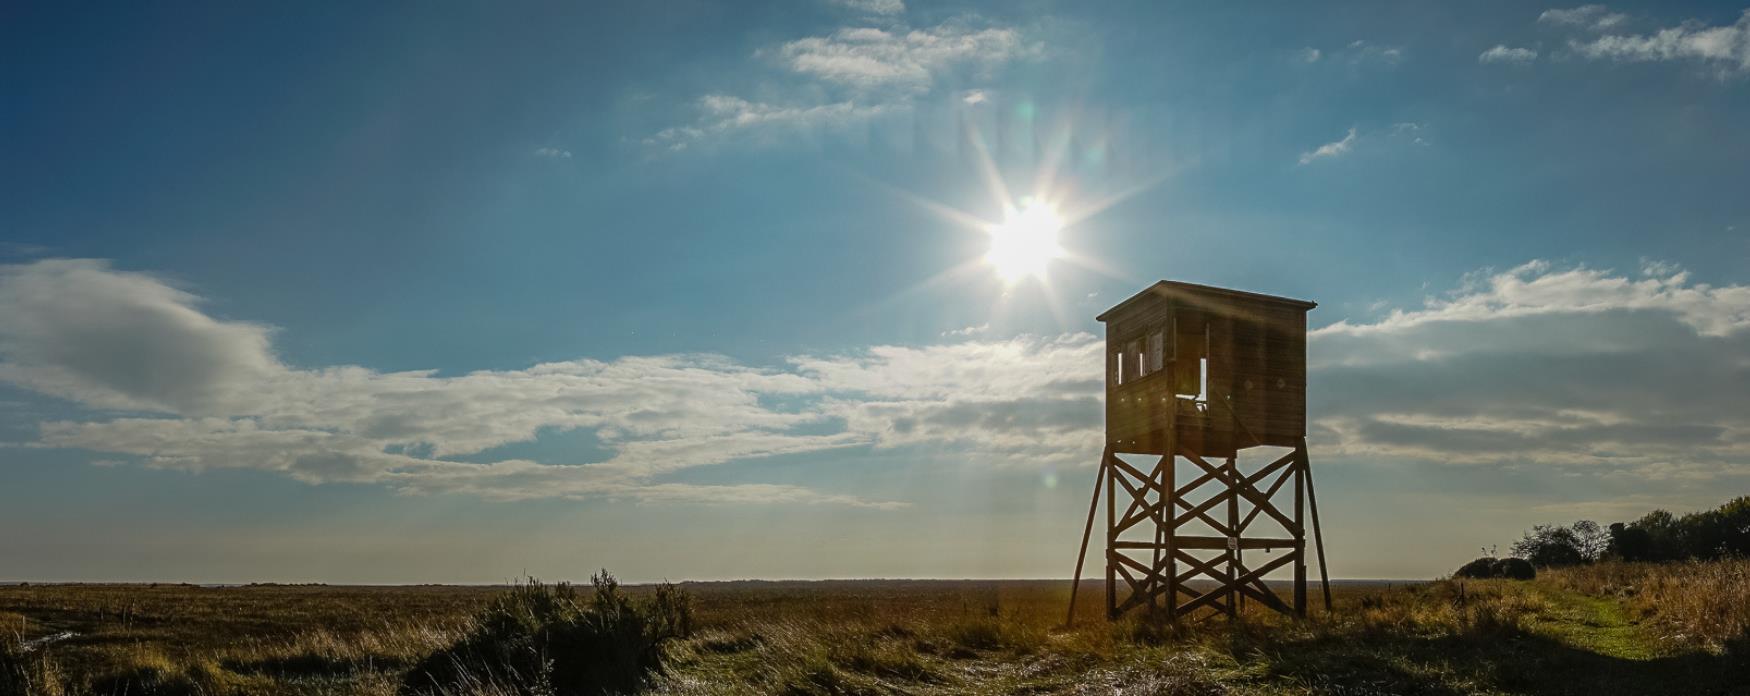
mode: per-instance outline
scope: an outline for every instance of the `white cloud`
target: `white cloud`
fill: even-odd
[[[1322,56],[1322,52],[1316,48],[1308,47],[1301,50],[1299,54],[1301,60],[1307,63],[1311,63],[1318,62]]]
[[[503,499],[542,497],[787,501],[894,507],[896,503],[782,485],[696,486],[665,479],[683,470],[754,458],[864,446],[930,445],[934,451],[981,444],[1037,462],[1083,455],[1097,410],[1098,342],[1089,336],[958,343],[920,348],[876,347],[849,355],[795,356],[786,370],[760,369],[714,355],[677,355],[575,360],[441,377],[427,371],[384,373],[353,365],[304,370],[274,356],[267,326],[214,318],[199,309],[200,299],[149,274],[115,270],[103,261],[48,260],[0,268],[0,380],[95,409],[84,418],[40,423],[36,446],[75,448],[131,458],[148,466],[196,471],[236,467],[271,471],[303,481],[373,483],[412,493],[453,492]],[[612,454],[599,461],[554,464],[505,459],[482,464],[457,461],[457,457],[483,458],[492,448],[569,430],[588,431]],[[1068,420],[1037,421],[1046,414],[1069,414]]]
[[[698,99],[700,115],[689,123],[664,129],[641,141],[646,145],[681,151],[694,142],[757,127],[802,131],[866,122],[881,115],[908,111],[917,99],[932,92],[951,77],[960,83],[987,81],[999,69],[1014,62],[1044,55],[1041,44],[1026,40],[1017,28],[952,21],[932,27],[912,29],[901,24],[887,27],[844,27],[828,34],[792,40],[757,52],[756,56],[774,61],[786,71],[788,81],[803,81],[765,90],[781,94],[796,94],[794,101],[753,100],[726,94],[711,94]],[[965,104],[976,104],[988,97],[982,88],[973,87],[960,93]],[[834,96],[823,102],[821,94]]]
[[[1409,138],[1413,144],[1424,146],[1428,145],[1427,135],[1429,130],[1429,124],[1421,122],[1400,122],[1392,124],[1389,135],[1400,138]]]
[[[1356,128],[1351,127],[1347,132],[1345,136],[1340,140],[1324,144],[1313,150],[1300,154],[1299,163],[1305,165],[1319,159],[1338,157],[1343,155],[1351,150],[1358,136]]]
[[[1734,24],[1727,26],[1710,26],[1697,22],[1687,22],[1679,26],[1661,29],[1649,35],[1604,35],[1589,41],[1571,41],[1569,47],[1579,55],[1589,59],[1605,59],[1629,62],[1649,62],[1683,60],[1694,60],[1718,67],[1723,73],[1750,72],[1750,11],[1745,11]]]
[[[832,0],[833,4],[859,12],[875,15],[897,15],[905,12],[906,6],[902,0]]]
[[[0,268],[0,380],[87,406],[80,418],[43,422],[33,446],[76,448],[151,467],[196,471],[229,468],[261,470],[313,483],[354,482],[410,493],[452,493],[507,500],[538,498],[845,505],[887,509],[904,504],[842,492],[756,482],[704,486],[675,479],[687,470],[761,457],[865,447],[906,448],[981,465],[1086,465],[1100,444],[1102,340],[1085,334],[870,348],[835,354],[793,356],[780,368],[757,368],[711,354],[573,360],[443,377],[430,372],[385,373],[351,365],[306,370],[276,358],[267,326],[212,317],[196,296],[154,277],[87,260],[49,260]],[[1696,284],[1675,264],[1646,260],[1633,276],[1540,263],[1467,276],[1456,290],[1372,321],[1339,321],[1311,333],[1309,411],[1319,456],[1537,465],[1643,479],[1705,480],[1737,469],[1750,451],[1750,286]],[[567,430],[592,432],[606,454],[593,461],[546,463],[489,456],[493,448]]]
[[[1537,21],[1546,24],[1584,28],[1596,31],[1605,31],[1621,25],[1627,20],[1627,16],[1620,13],[1612,13],[1603,5],[1592,4],[1568,9],[1551,9],[1541,13]]]
[[[1356,63],[1372,62],[1393,65],[1400,63],[1404,57],[1404,48],[1396,46],[1381,45],[1362,40],[1355,40],[1348,45],[1348,50],[1350,61]]]
[[[789,106],[755,102],[728,95],[707,95],[698,101],[702,116],[694,125],[667,128],[646,139],[644,144],[662,146],[674,150],[684,149],[693,142],[714,135],[734,131],[762,128],[793,129],[801,128],[842,127],[866,121],[890,110],[884,105],[860,105],[851,101],[805,106]]]
[[[796,73],[863,90],[889,87],[915,93],[927,91],[941,73],[960,66],[989,69],[1033,54],[1038,49],[1027,44],[1016,29],[1003,27],[971,28],[955,24],[944,24],[933,28],[891,31],[878,28],[844,28],[826,36],[810,37],[786,43],[775,52],[789,69]]]
[[[1536,59],[1539,54],[1534,50],[1518,47],[1509,47],[1505,45],[1497,45],[1479,54],[1478,59],[1479,63],[1500,63],[1521,64],[1528,63]]]
[[[247,386],[280,376],[282,369],[269,350],[270,330],[258,324],[218,321],[198,310],[196,297],[144,274],[115,271],[102,262],[51,259],[23,265],[0,266],[0,354],[8,359],[0,365],[0,379],[102,408],[171,410],[198,415],[221,411],[225,405],[252,397]]]
[[[534,156],[549,159],[572,159],[572,154],[570,151],[553,147],[543,147],[534,151]]]
[[[1460,290],[1448,298],[1430,298],[1423,309],[1409,311],[1397,310],[1376,324],[1356,325],[1343,321],[1316,331],[1320,334],[1355,334],[1390,331],[1430,323],[1633,310],[1656,310],[1668,313],[1704,337],[1723,337],[1750,328],[1750,286],[1715,287],[1703,284],[1691,284],[1687,273],[1666,262],[1644,264],[1642,279],[1636,280],[1593,269],[1579,268],[1555,271],[1548,262],[1534,261],[1502,273],[1469,276]]]
[[[1372,322],[1341,321],[1313,332],[1309,342],[1309,408],[1320,447],[1332,454],[1403,460],[1533,465],[1644,479],[1707,479],[1735,472],[1750,455],[1750,367],[1740,357],[1750,350],[1750,285],[1711,286],[1691,282],[1686,273],[1669,264],[1646,264],[1639,278],[1584,268],[1558,269],[1542,261],[1503,272],[1473,274],[1454,292]]]
[[[879,447],[931,444],[965,447],[1032,465],[1049,464],[1067,465],[1086,460],[1087,452],[1100,449],[1103,342],[1088,334],[1072,334],[1049,339],[1021,339],[991,342],[969,342],[923,347],[878,347],[850,356],[793,358],[798,372],[839,392],[856,393],[857,399],[829,398],[822,410],[845,421],[848,432],[857,433]]]

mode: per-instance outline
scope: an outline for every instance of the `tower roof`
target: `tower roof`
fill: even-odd
[[[1318,305],[1314,302],[1278,296],[1177,281],[1161,280],[1103,312],[1095,318],[1103,322],[1113,314],[1145,301],[1173,297],[1220,297],[1285,306],[1304,311],[1311,310]]]

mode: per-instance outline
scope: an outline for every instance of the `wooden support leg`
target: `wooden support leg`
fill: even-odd
[[[1118,614],[1117,591],[1117,580],[1116,537],[1117,533],[1115,508],[1117,491],[1117,467],[1112,465],[1111,460],[1118,456],[1108,448],[1108,454],[1103,464],[1105,471],[1107,533],[1106,554],[1106,606],[1108,619],[1115,619]]]
[[[1077,596],[1088,544],[1107,469],[1107,460],[1111,455],[1111,449],[1109,445],[1100,461],[1096,477],[1096,486],[1093,491],[1072,580],[1072,589],[1065,623],[1065,627],[1073,625]]]
[[[1332,601],[1321,531],[1320,527],[1316,495],[1310,471],[1310,464],[1304,438],[1302,438],[1298,446],[1298,451],[1301,461],[1302,471],[1306,478],[1306,487],[1311,508],[1314,536],[1317,552],[1324,603],[1326,612],[1332,611]]]
[[[1164,573],[1166,582],[1164,603],[1167,609],[1167,619],[1177,622],[1178,616],[1178,582],[1176,538],[1176,530],[1178,515],[1177,510],[1176,455],[1170,451],[1162,460],[1164,483],[1161,493],[1163,498],[1161,516],[1158,522],[1165,561]]]
[[[1151,550],[1150,572],[1145,581],[1145,591],[1147,599],[1148,612],[1151,620],[1158,619],[1159,603],[1156,598],[1160,580],[1158,575],[1160,567],[1161,556],[1160,541],[1161,537],[1160,518],[1160,511],[1157,507],[1149,516],[1152,529],[1150,537],[1154,544]],[[1157,461],[1155,467],[1149,471],[1148,486],[1144,493],[1144,504],[1148,506],[1148,499],[1152,496],[1159,497],[1157,486],[1161,475],[1161,464]]]
[[[1294,500],[1294,537],[1297,547],[1291,552],[1296,555],[1294,566],[1293,609],[1297,617],[1306,618],[1306,558],[1305,553],[1304,494],[1306,486],[1306,472],[1305,461],[1302,455],[1303,451],[1297,448],[1292,466],[1295,479]]]
[[[1237,615],[1237,604],[1244,599],[1233,579],[1242,574],[1241,555],[1237,540],[1240,535],[1239,524],[1239,496],[1236,489],[1228,498],[1226,522],[1229,530],[1228,565],[1227,575],[1228,579],[1228,598],[1227,609],[1230,619]],[[1225,467],[1227,473],[1229,486],[1235,489],[1246,484],[1239,477],[1235,456],[1226,458]]]

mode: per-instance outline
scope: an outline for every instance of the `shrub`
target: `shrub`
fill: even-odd
[[[1503,578],[1521,580],[1534,579],[1536,570],[1532,563],[1523,559],[1515,558],[1498,559],[1484,556],[1474,560],[1462,566],[1453,574],[1453,578],[1476,579]]]
[[[662,669],[662,644],[691,630],[691,600],[683,591],[664,585],[651,600],[635,601],[620,591],[617,581],[605,571],[592,577],[593,593],[585,599],[568,583],[546,585],[532,578],[494,601],[477,615],[470,630],[456,643],[425,658],[403,680],[401,694],[447,694],[459,689],[476,690],[484,688],[521,694],[616,694],[633,692]]]
[[[1526,560],[1517,558],[1507,558],[1496,560],[1492,567],[1493,577],[1520,580],[1527,580],[1534,579],[1536,575],[1536,570],[1532,563]]]
[[[1479,579],[1495,577],[1495,569],[1498,559],[1485,556],[1466,563],[1453,573],[1454,578]]]

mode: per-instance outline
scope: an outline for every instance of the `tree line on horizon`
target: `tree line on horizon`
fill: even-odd
[[[1714,509],[1677,515],[1662,509],[1651,511],[1635,521],[1611,523],[1606,527],[1590,520],[1580,520],[1571,525],[1536,525],[1511,546],[1512,556],[1524,560],[1537,567],[1562,567],[1604,561],[1647,562],[1704,561],[1735,557],[1750,557],[1750,496],[1740,496]]]

